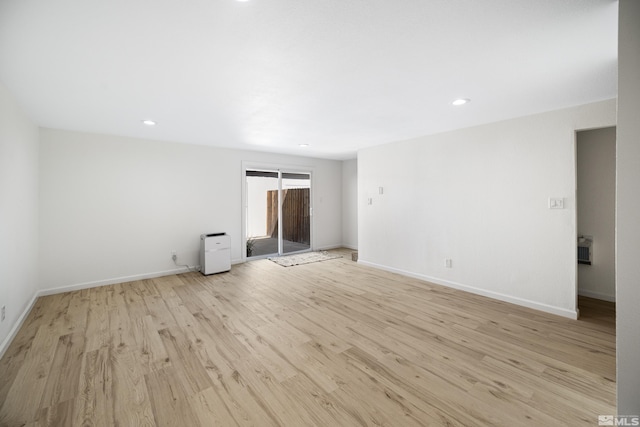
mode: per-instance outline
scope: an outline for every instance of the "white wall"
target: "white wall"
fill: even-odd
[[[352,249],[358,249],[358,216],[358,192],[357,159],[343,160],[342,175],[343,180],[342,195],[342,202],[343,246]]]
[[[170,257],[170,251],[176,249],[181,263],[198,264],[199,235],[206,232],[227,232],[232,238],[232,260],[241,261],[242,224],[241,205],[242,161],[312,167],[314,174],[314,235],[316,248],[339,247],[342,239],[341,208],[342,162],[334,161],[119,137],[44,129],[41,133],[40,164],[40,281],[43,289],[105,283],[170,272],[176,269]]]
[[[592,265],[578,264],[578,294],[609,301],[615,301],[615,173],[616,158],[615,153],[616,136],[614,127],[577,132],[577,202],[578,234],[593,236],[592,252],[593,253]]]
[[[0,324],[0,356],[5,349],[21,321],[21,316],[32,302],[37,290],[38,238],[38,130],[22,112],[4,86],[0,82],[0,306],[6,306],[6,320]]]
[[[358,223],[359,257],[362,262],[432,281],[570,317],[576,316],[576,211],[575,130],[615,125],[615,99],[602,102],[394,143],[363,150],[358,153]],[[564,197],[566,208],[562,210],[548,210],[549,197]],[[445,268],[445,258],[451,259],[453,268]],[[379,194],[378,187],[383,187],[383,195]]]
[[[636,0],[619,0],[619,34],[618,93],[617,160],[616,254],[617,346],[617,385],[618,415],[640,415],[640,334],[637,329],[640,324],[640,252],[639,248],[640,236],[640,123],[640,79],[640,24],[640,3]]]

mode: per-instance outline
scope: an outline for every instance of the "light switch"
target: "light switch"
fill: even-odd
[[[549,198],[549,209],[564,209],[564,199],[562,198]]]
[[[372,205],[373,200],[370,196],[367,200],[367,204],[370,205]]]

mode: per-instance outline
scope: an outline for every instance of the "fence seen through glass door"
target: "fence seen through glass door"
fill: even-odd
[[[282,173],[282,194],[281,192],[282,217],[281,221],[282,227],[282,253],[288,253],[302,251],[310,249],[310,222],[311,218],[310,213],[310,175],[298,173]]]
[[[311,249],[311,177],[309,173],[287,172],[268,170],[246,169],[246,236],[247,245],[246,252],[246,257],[259,257],[304,251]]]

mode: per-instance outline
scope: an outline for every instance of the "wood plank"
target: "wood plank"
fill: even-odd
[[[82,359],[84,355],[85,339],[84,335],[79,333],[60,336],[58,343],[42,397],[40,406],[45,407],[49,407],[76,397],[78,393],[79,382]]]
[[[180,328],[175,327],[165,329],[158,331],[163,342],[168,354],[175,372],[178,376],[187,395],[192,395],[212,386],[212,384],[206,370],[197,357],[192,344],[184,335],[183,331]]]
[[[110,347],[100,347],[99,349],[86,353],[82,364],[79,392],[74,408],[74,425],[107,426],[115,424],[113,386],[113,377]]]
[[[111,358],[113,393],[114,413],[115,425],[124,425],[145,426],[154,425],[155,421],[147,388],[141,367],[137,362],[135,354],[131,352],[124,352],[114,351]]]
[[[90,304],[87,316],[87,323],[85,332],[87,341],[85,351],[88,352],[100,349],[102,347],[109,346],[112,339],[109,328],[109,319],[107,301],[107,287],[98,287],[90,290]]]
[[[73,425],[73,419],[75,399],[71,399],[69,400],[63,401],[49,407],[43,408],[38,415],[38,419],[30,425],[41,427],[49,426],[53,427],[58,426],[69,426]]]
[[[279,425],[276,416],[252,387],[245,381],[240,372],[235,369],[229,376],[223,375],[218,375],[212,379],[215,385],[215,389],[237,424],[241,426],[274,426]]]
[[[136,350],[138,359],[144,373],[147,373],[157,369],[160,369],[170,364],[170,359],[165,347],[151,316],[147,315],[142,320],[142,341]]]
[[[225,403],[213,388],[209,388],[188,397],[189,404],[198,419],[201,426],[218,426],[225,427],[238,425],[234,419]]]
[[[24,361],[21,365],[4,402],[0,410],[0,425],[4,424],[13,425],[34,421],[39,410],[48,376],[52,374],[50,369],[58,343],[59,336],[52,334],[48,324],[40,327],[34,337],[32,345]]]
[[[145,382],[150,398],[155,422],[157,426],[175,427],[176,426],[196,426],[200,425],[197,416],[189,403],[188,395],[184,389],[182,383],[179,379],[179,375],[173,368],[169,367],[145,375]]]

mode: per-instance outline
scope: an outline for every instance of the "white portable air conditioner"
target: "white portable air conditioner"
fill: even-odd
[[[201,271],[204,275],[208,275],[228,271],[231,269],[230,238],[226,233],[213,233],[209,234],[201,234],[200,261]]]

